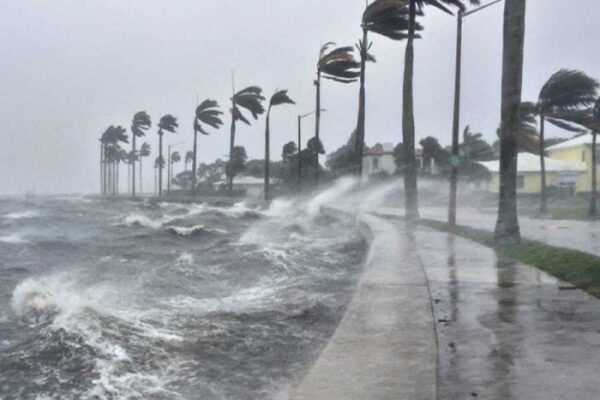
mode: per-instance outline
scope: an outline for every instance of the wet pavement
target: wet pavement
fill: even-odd
[[[600,256],[600,221],[555,220],[549,219],[537,219],[526,217],[519,218],[522,237],[555,246],[578,250]],[[494,231],[496,220],[496,214],[487,213],[475,208],[460,208],[457,217],[457,224],[489,231]],[[447,222],[447,208],[437,207],[420,208],[420,213],[422,218],[437,220]],[[376,210],[378,214],[399,217],[405,215],[402,209],[387,207],[381,207]]]
[[[405,233],[412,239],[429,282],[438,342],[438,399],[538,399],[542,400],[585,399],[600,399],[600,380],[597,372],[600,368],[600,300],[595,298],[532,267],[498,257],[493,250],[456,236],[419,227],[414,233]],[[397,222],[398,230],[404,229],[402,222]]]

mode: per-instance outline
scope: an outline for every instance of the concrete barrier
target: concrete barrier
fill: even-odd
[[[436,372],[437,350],[430,294],[425,273],[409,232],[402,232],[393,225],[380,218],[364,213],[357,220],[365,237],[371,244],[365,268],[358,285],[355,295],[329,343],[298,388],[291,395],[291,400],[433,400],[436,396]],[[325,208],[324,212],[334,216],[348,218],[349,214],[339,209]]]

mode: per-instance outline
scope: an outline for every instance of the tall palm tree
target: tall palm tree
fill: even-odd
[[[170,167],[170,172],[169,181],[172,185],[173,177],[173,170],[174,165],[182,160],[182,158],[179,152],[177,151],[176,151],[172,153],[170,159],[171,166]]]
[[[184,162],[184,171],[187,172],[188,168],[188,164],[192,163],[193,161],[193,151],[188,151],[185,153]]]
[[[250,112],[255,120],[257,120],[259,115],[262,115],[265,111],[264,107],[262,103],[265,99],[262,95],[262,89],[257,86],[250,86],[234,94],[231,99],[232,105],[231,111],[232,117],[231,123],[230,140],[229,162],[232,163],[234,159],[235,138],[236,130],[236,121],[241,121],[250,126],[249,120],[242,113],[241,108],[245,109]],[[228,188],[229,196],[232,196],[233,182],[234,174],[232,173],[228,175]],[[231,166],[228,170],[232,172],[236,169]]]
[[[118,153],[121,149],[119,143],[128,143],[128,138],[125,133],[126,131],[123,127],[111,125],[106,129],[101,138],[101,142],[103,146],[104,181],[104,193],[108,193],[109,187],[113,194],[116,195],[115,176]]]
[[[518,135],[521,118],[520,112],[521,106],[522,84],[526,0],[505,0],[503,38],[503,67],[502,80],[500,152],[500,186],[498,216],[495,231],[495,241],[500,244],[512,244],[520,242],[520,232],[518,220],[516,194],[518,149],[519,143]]]
[[[194,122],[194,140],[193,149],[192,172],[193,170],[192,179],[192,191],[195,196],[197,184],[197,133],[199,132],[205,135],[210,135],[203,127],[201,123],[208,125],[218,130],[223,123],[220,116],[223,114],[220,110],[217,102],[213,100],[205,100],[196,108]]]
[[[403,148],[405,152],[405,170],[404,179],[406,206],[406,216],[408,220],[414,220],[418,218],[417,170],[415,152],[415,132],[413,91],[414,69],[414,39],[419,38],[416,34],[418,27],[416,17],[422,14],[423,6],[432,6],[452,15],[450,7],[455,7],[462,11],[466,9],[466,2],[475,5],[479,4],[480,0],[408,0],[408,34],[404,60],[403,97],[402,125],[403,137]],[[398,10],[401,5],[406,5],[406,1],[396,1]],[[393,32],[391,24],[385,24],[389,32]],[[404,15],[405,10],[399,10],[398,15]]]
[[[402,40],[408,38],[408,0],[376,0],[367,6],[363,14],[361,27],[363,31],[363,39],[356,45],[360,55],[360,85],[358,119],[356,133],[356,148],[358,175],[362,176],[362,159],[364,150],[365,132],[366,93],[365,88],[366,62],[376,62],[375,58],[367,52],[373,44],[368,41],[368,31],[383,35],[394,40]],[[417,24],[417,30],[422,30],[421,26]]]
[[[270,176],[270,114],[272,107],[284,104],[296,104],[292,99],[288,97],[287,90],[277,90],[273,95],[270,100],[269,104],[266,118],[265,141],[265,165],[264,188],[264,200],[270,200],[269,182]]]
[[[561,69],[550,77],[543,86],[539,94],[537,104],[537,110],[540,120],[540,133],[539,148],[541,172],[540,213],[543,214],[547,213],[546,178],[545,169],[545,138],[544,134],[546,121],[565,129],[569,129],[569,125],[562,123],[560,115],[589,106],[594,103],[598,87],[598,82],[581,71],[573,70]]]
[[[155,183],[154,187],[155,186],[154,190],[156,194],[157,193],[159,192],[158,185],[158,176],[157,171],[162,171],[162,170],[165,166],[165,161],[163,157],[161,156],[157,156],[154,163],[154,167],[155,173],[154,172]]]
[[[140,148],[139,153],[138,151],[139,159],[139,185],[140,183],[139,192],[143,194],[143,190],[142,169],[142,162],[143,158],[150,156],[151,152],[151,148],[149,144],[145,141]]]
[[[163,137],[164,131],[175,133],[178,126],[177,119],[173,116],[168,114],[166,115],[162,116],[158,124],[159,148],[159,159],[163,161],[158,164],[159,173],[158,180],[158,194],[160,198],[162,195],[162,171],[164,167],[164,159],[162,149]]]
[[[149,115],[144,111],[140,111],[135,114],[132,121],[131,125],[132,139],[132,151],[135,156],[136,150],[136,138],[139,137],[145,136],[146,131],[150,129],[151,125],[151,119]],[[131,159],[132,165],[132,184],[131,188],[132,192],[132,196],[135,197],[136,193],[135,164],[135,157]]]
[[[354,48],[350,46],[331,49],[336,44],[333,42],[329,42],[321,47],[317,67],[317,77],[314,83],[316,87],[315,139],[320,143],[320,127],[321,105],[321,78],[327,79],[346,84],[355,82],[360,75],[360,68],[361,64],[355,59],[353,54]],[[318,184],[319,176],[319,154],[317,153],[315,157],[315,178]]]

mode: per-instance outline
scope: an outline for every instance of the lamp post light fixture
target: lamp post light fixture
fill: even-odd
[[[503,0],[494,0],[489,3],[465,12],[459,11],[457,15],[457,35],[456,56],[455,79],[454,107],[453,116],[452,145],[451,168],[449,201],[448,222],[450,226],[456,226],[457,191],[458,169],[460,163],[459,144],[460,108],[461,84],[462,62],[462,35],[463,19],[468,16],[501,2]]]

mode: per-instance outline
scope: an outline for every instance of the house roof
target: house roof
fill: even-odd
[[[580,146],[589,145],[591,146],[592,142],[592,135],[585,134],[555,145],[551,146],[546,149],[550,151],[554,150]]]
[[[239,176],[234,179],[234,185],[245,185],[249,186],[254,185],[264,185],[264,178],[257,178],[250,176]],[[226,184],[227,183],[226,179],[212,184],[217,186]],[[275,178],[270,178],[271,183],[277,183],[280,181]]]
[[[368,147],[365,149],[364,156],[375,155],[373,156],[378,156],[388,154],[393,154],[394,152],[394,145],[391,143],[377,143],[372,147],[370,148]]]
[[[558,160],[546,157],[545,160],[546,172],[568,172],[570,171],[579,172],[585,171],[586,167],[585,163]],[[524,153],[519,153],[517,166],[518,172],[540,172],[541,170],[539,156],[531,153]],[[483,166],[491,172],[499,172],[499,160],[493,160],[495,161],[479,162],[479,164]]]

